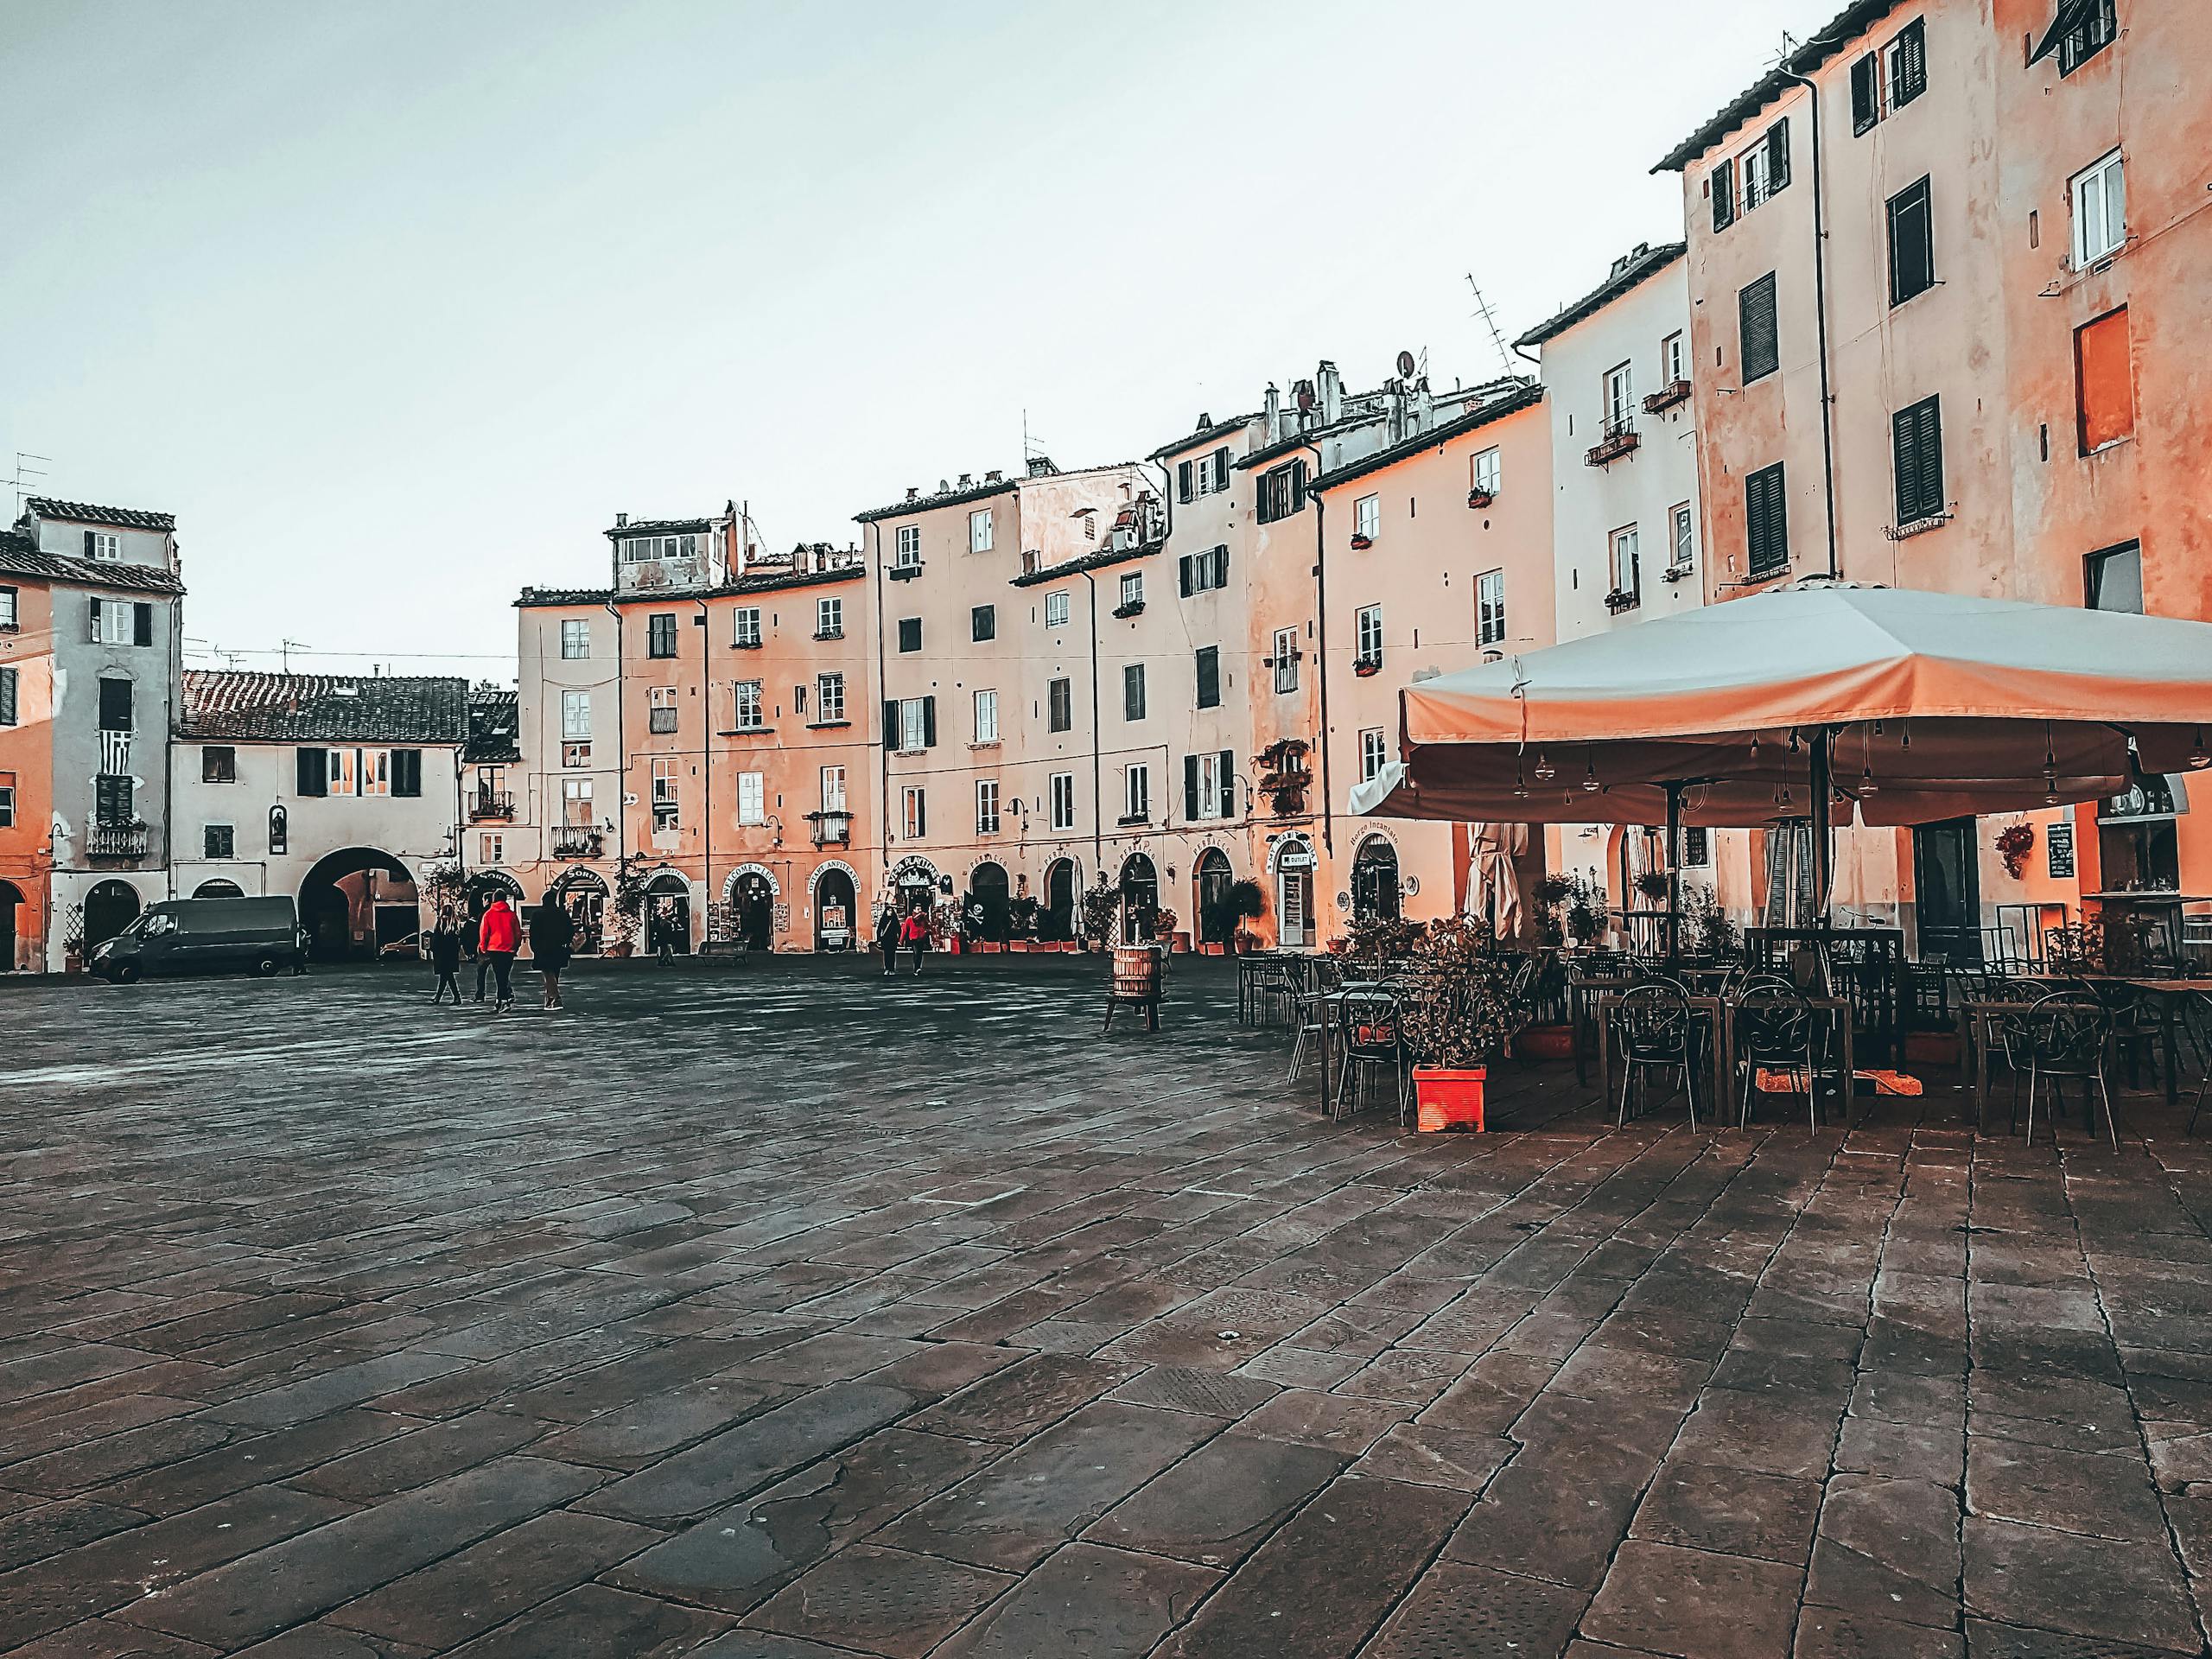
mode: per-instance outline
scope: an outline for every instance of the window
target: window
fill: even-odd
[[[1851,81],[1853,134],[1863,135],[1883,119],[1917,99],[1926,89],[1924,21],[1915,18],[1887,45],[1859,58],[1852,65]]]
[[[1894,414],[1892,429],[1897,524],[1900,526],[1942,515],[1946,507],[1942,467],[1939,398],[1932,396]]]
[[[2077,390],[2077,448],[2084,456],[2132,435],[2133,423],[2131,337],[2127,310],[2124,306],[2076,329],[2075,345]]]
[[[1224,588],[1227,584],[1228,567],[1228,550],[1225,544],[1199,552],[1182,556],[1179,563],[1181,596],[1187,597],[1198,593]]]
[[[1045,604],[1045,623],[1049,629],[1067,626],[1071,614],[1071,597],[1068,590],[1056,590],[1046,594]]]
[[[992,512],[987,507],[971,512],[969,520],[970,553],[981,553],[992,550],[994,533]]]
[[[971,640],[976,643],[994,640],[995,634],[995,606],[989,604],[974,606],[971,609]]]
[[[1379,604],[1361,607],[1356,613],[1356,661],[1362,664],[1380,664],[1383,651],[1382,612]]]
[[[1201,709],[1220,706],[1222,700],[1219,664],[1219,648],[1216,646],[1199,647],[1195,653],[1196,705]]]
[[[750,648],[762,645],[761,612],[760,607],[741,607],[734,610],[734,627],[733,642],[735,646]]]
[[[564,660],[587,660],[590,654],[590,632],[588,620],[582,619],[565,619],[560,622],[560,656]]]
[[[1741,187],[1741,211],[1749,213],[1786,188],[1789,182],[1789,119],[1784,116],[1765,132],[1757,144],[1738,156],[1738,173]]]
[[[1271,469],[1261,475],[1257,496],[1257,520],[1263,524],[1292,516],[1301,511],[1306,499],[1306,467],[1303,459]]]
[[[982,836],[997,834],[1001,828],[1001,785],[996,779],[980,779],[976,785],[976,835]]]
[[[927,832],[925,792],[921,785],[906,785],[902,791],[902,826],[904,835],[910,839],[922,838]]]
[[[96,779],[95,822],[103,826],[129,826],[137,822],[135,808],[135,781],[131,777],[102,774]]]
[[[658,833],[675,830],[678,826],[678,799],[675,759],[659,756],[652,760],[651,804],[653,832]]]
[[[235,747],[226,746],[204,746],[201,752],[201,781],[205,784],[233,785],[237,780]]]
[[[765,775],[759,772],[741,772],[738,776],[738,795],[737,822],[741,826],[761,826],[766,824]]]
[[[1353,505],[1353,536],[1357,539],[1371,542],[1379,532],[1379,494],[1370,494],[1357,499]]]
[[[1362,729],[1358,734],[1361,775],[1362,782],[1370,781],[1380,773],[1388,759],[1385,730],[1381,728]]]
[[[1135,721],[1144,720],[1147,713],[1146,676],[1144,664],[1125,664],[1122,671],[1125,721]]]
[[[1125,613],[1141,608],[1144,602],[1143,578],[1141,572],[1125,573],[1120,579],[1119,590],[1119,609]]]
[[[1742,381],[1747,385],[1775,372],[1778,366],[1778,340],[1775,273],[1770,272],[1738,291],[1739,350]]]
[[[96,644],[149,645],[153,643],[151,604],[94,598],[89,601],[90,641]]]
[[[896,734],[898,749],[904,752],[918,752],[934,746],[936,741],[935,698],[931,696],[893,701],[887,704],[887,732]]]
[[[1632,524],[1613,530],[1609,536],[1609,562],[1612,588],[1609,599],[1624,602],[1621,607],[1640,602],[1641,582],[1639,526]]]
[[[1048,683],[1048,729],[1055,734],[1071,730],[1072,718],[1071,680],[1065,677],[1055,677]]]
[[[922,645],[922,620],[919,617],[901,618],[897,624],[898,649],[900,653],[919,652]]]
[[[1710,836],[1708,830],[1701,826],[1684,826],[1681,831],[1682,862],[1685,868],[1706,868],[1711,863]]]
[[[18,671],[13,667],[0,666],[0,726],[16,726],[18,722]]]
[[[738,731],[761,730],[766,727],[761,682],[758,680],[742,680],[734,683],[734,727]]]
[[[2139,543],[2132,542],[2089,555],[2085,563],[2086,601],[2088,608],[2141,613],[2144,607]]]
[[[1741,186],[1742,210],[1748,213],[1761,205],[1770,194],[1770,155],[1764,142],[1738,156],[1738,170]]]
[[[1934,285],[1929,180],[1925,176],[1889,200],[1887,208],[1890,302],[1894,307],[1911,299]]]
[[[99,728],[101,731],[128,732],[134,728],[134,687],[131,680],[102,677],[98,681],[99,695],[98,712]]]
[[[484,834],[480,838],[480,863],[485,865],[497,865],[504,861],[504,836],[499,834]]]
[[[1071,772],[1061,772],[1049,774],[1049,827],[1055,831],[1073,830],[1076,822],[1074,775]]]
[[[984,689],[973,693],[974,741],[978,744],[996,743],[999,740],[998,699],[995,690]]]
[[[1125,769],[1125,809],[1122,822],[1128,823],[1144,823],[1149,820],[1149,768],[1144,764],[1132,764]]]
[[[16,787],[12,772],[0,774],[0,829],[14,828],[16,822],[15,799]]]
[[[575,768],[589,766],[591,758],[591,744],[588,742],[566,742],[562,745],[562,766],[565,768]]]
[[[1478,452],[1471,459],[1471,482],[1472,488],[1495,495],[1499,490],[1502,473],[1500,449],[1494,447]]]
[[[327,793],[331,796],[351,797],[359,795],[359,751],[352,749],[331,749],[327,752]]]
[[[588,690],[568,689],[561,692],[561,726],[563,741],[588,740],[592,734],[591,708],[591,694]]]
[[[816,677],[816,722],[823,725],[844,723],[847,718],[845,676],[842,672],[821,673]]]
[[[1632,364],[1624,362],[1606,371],[1603,378],[1604,429],[1607,436],[1626,429],[1633,424],[1634,398]]]
[[[234,857],[234,826],[227,823],[207,823],[202,826],[203,857],[211,860],[229,860]]]
[[[1476,579],[1476,601],[1478,646],[1500,646],[1506,640],[1506,623],[1504,573],[1501,569],[1480,573]]]
[[[842,602],[841,597],[823,597],[817,601],[817,623],[815,637],[818,639],[830,639],[842,638]]]
[[[1187,820],[1197,821],[1230,817],[1235,816],[1235,792],[1234,750],[1185,756],[1185,816]]]
[[[1179,462],[1176,469],[1179,501],[1190,503],[1195,497],[1225,491],[1228,487],[1230,452],[1225,446],[1205,455]]]
[[[649,732],[657,734],[674,734],[678,727],[677,689],[670,685],[649,688]]]
[[[824,766],[820,770],[820,798],[821,810],[825,812],[842,812],[847,810],[846,768],[842,766]]]
[[[391,784],[390,752],[379,749],[364,749],[357,752],[359,758],[359,794],[365,798],[384,798],[391,794]]]
[[[2112,43],[2118,33],[2114,0],[2087,0],[2073,6],[2077,20],[2058,43],[2061,77],[2069,74]]]
[[[0,587],[0,632],[14,632],[18,628],[20,620],[19,594],[15,587]]]
[[[1681,503],[1670,509],[1671,545],[1670,571],[1688,572],[1694,567],[1695,532],[1692,508],[1688,503]]]
[[[422,750],[413,748],[398,748],[390,751],[391,795],[399,798],[420,798],[422,794]]]
[[[588,778],[561,779],[561,824],[570,827],[589,827],[594,823],[593,780]]]
[[[109,561],[120,560],[121,555],[119,534],[88,530],[84,532],[83,540],[85,557]]]
[[[1274,676],[1274,690],[1278,695],[1297,691],[1299,682],[1299,630],[1292,626],[1274,631],[1271,659]]]
[[[2074,219],[2074,264],[2080,270],[2119,251],[2126,240],[2123,156],[2116,150],[2075,176],[2069,186]]]
[[[1726,229],[1735,220],[1733,161],[1725,158],[1715,165],[1709,181],[1713,229],[1716,233]]]
[[[696,532],[679,535],[625,537],[620,543],[622,560],[631,563],[667,560],[696,558],[709,538]]]
[[[677,654],[677,618],[672,613],[658,613],[650,614],[648,620],[647,656],[652,658],[673,658]]]
[[[1688,380],[1684,334],[1677,332],[1666,336],[1662,341],[1660,352],[1661,385],[1669,387]]]
[[[893,569],[918,569],[921,567],[920,531],[919,526],[909,524],[899,527],[896,532]]]
[[[1745,508],[1748,574],[1755,579],[1785,569],[1789,563],[1783,465],[1780,462],[1749,474],[1745,480]]]

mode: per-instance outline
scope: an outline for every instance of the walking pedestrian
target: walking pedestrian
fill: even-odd
[[[449,988],[454,1006],[459,1007],[463,1001],[458,975],[462,950],[462,935],[451,912],[441,911],[429,939],[430,957],[438,979],[433,1005],[440,1004]]]
[[[884,977],[893,976],[901,934],[901,916],[895,906],[887,895],[877,913],[875,926],[875,943],[881,954]]]
[[[912,948],[914,955],[913,974],[918,977],[921,974],[923,957],[929,945],[929,925],[923,908],[918,906],[907,917],[902,930],[902,937]]]
[[[481,956],[488,961],[496,982],[495,1013],[504,1013],[512,1007],[512,967],[520,940],[517,918],[503,893],[495,897],[480,918],[479,928],[479,946]]]
[[[657,962],[663,965],[672,965],[675,958],[673,943],[675,905],[673,899],[666,897],[656,900],[654,912],[655,955]]]
[[[570,960],[575,935],[574,923],[566,909],[556,900],[549,898],[533,912],[528,931],[533,962],[543,977],[543,1007],[547,1012],[563,1008],[559,977]]]
[[[469,918],[461,929],[461,941],[465,956],[475,964],[474,1001],[480,1004],[486,1000],[486,983],[492,970],[492,963],[481,946],[482,915],[479,913]]]

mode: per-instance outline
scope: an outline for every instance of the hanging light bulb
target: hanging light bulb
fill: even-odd
[[[2202,726],[2195,728],[2192,747],[2186,759],[2186,764],[2191,770],[2200,770],[2212,765],[2212,752],[2208,752]]]
[[[1539,782],[1548,782],[1555,776],[1556,768],[1548,761],[1548,755],[1541,750],[1533,773]]]
[[[1878,785],[1872,776],[1871,768],[1863,769],[1859,792],[1862,797],[1871,796],[1878,792]]]
[[[1910,749],[1910,734],[1908,722],[1901,719],[1899,741],[1901,748]]]
[[[1521,772],[1519,762],[1516,758],[1516,784],[1513,793],[1516,798],[1527,798],[1529,791]]]
[[[1594,772],[1594,759],[1586,759],[1586,776],[1581,786],[1586,792],[1595,792],[1601,787]]]

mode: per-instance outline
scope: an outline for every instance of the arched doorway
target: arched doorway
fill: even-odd
[[[569,915],[575,929],[574,951],[578,954],[596,954],[602,949],[605,911],[609,893],[605,881],[595,871],[572,868],[548,893],[548,901],[559,904]]]
[[[1158,881],[1154,864],[1147,855],[1139,853],[1129,855],[1122,866],[1118,884],[1121,899],[1122,943],[1131,944],[1151,942],[1154,935],[1154,921],[1158,910]]]
[[[1232,868],[1226,854],[1218,848],[1208,848],[1199,855],[1195,869],[1196,923],[1201,942],[1226,944],[1234,931],[1237,920],[1227,912],[1229,890],[1234,880]]]
[[[355,847],[337,850],[319,860],[303,879],[297,900],[301,924],[308,935],[310,954],[320,961],[374,957],[384,946],[416,934],[419,925],[417,894],[411,874],[399,860],[378,849]],[[480,913],[482,903],[471,906]]]
[[[649,954],[658,954],[664,946],[671,954],[690,954],[691,947],[689,885],[682,877],[671,872],[664,872],[651,879],[645,894],[645,947]]]
[[[855,941],[856,886],[853,872],[841,864],[823,867],[817,874],[814,894],[815,946],[820,951],[840,951],[852,949]]]
[[[739,873],[730,880],[729,892],[736,942],[746,950],[766,950],[772,945],[774,898],[768,876],[759,871],[750,870]]]
[[[1399,868],[1395,849],[1382,836],[1371,836],[1356,851],[1352,870],[1353,916],[1359,920],[1395,920],[1401,914]]]
[[[1277,843],[1271,863],[1275,875],[1279,945],[1287,949],[1308,949],[1317,942],[1318,931],[1313,911],[1313,873],[1317,861],[1310,843],[1301,836],[1290,836]]]
[[[925,914],[935,907],[939,891],[939,873],[931,861],[917,855],[902,859],[892,872],[896,905],[902,917],[920,908]]]
[[[190,896],[195,899],[224,899],[244,897],[243,889],[236,883],[224,879],[212,879],[200,883]]]
[[[10,881],[0,880],[0,972],[14,971],[18,966],[17,959],[18,942],[25,931],[18,921],[19,908],[25,904],[24,894]]]
[[[143,903],[136,889],[126,882],[111,879],[98,883],[86,893],[83,905],[84,928],[83,946],[87,957],[94,947],[119,933],[138,916]]]
[[[1074,861],[1064,858],[1054,861],[1047,868],[1045,882],[1046,897],[1039,918],[1039,938],[1062,941],[1073,938],[1077,874]]]
[[[1003,944],[1008,939],[1010,929],[1010,887],[1008,874],[1001,864],[988,861],[978,864],[969,874],[969,892],[974,903],[980,909],[979,938],[987,941]]]

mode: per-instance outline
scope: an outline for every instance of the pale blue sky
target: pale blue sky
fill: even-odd
[[[769,545],[851,538],[850,514],[942,478],[1020,464],[1021,418],[1063,467],[1128,458],[1334,359],[1357,386],[1376,383],[1402,346],[1426,353],[1440,384],[1500,372],[1465,281],[1474,271],[1510,337],[1600,279],[1615,252],[1680,234],[1679,182],[1649,164],[1827,12],[1806,0],[1054,4],[287,3],[19,6],[0,45],[13,137],[0,175],[0,448],[51,455],[48,493],[175,512],[188,566],[188,634],[238,651],[295,640],[423,671],[434,654],[512,655],[518,588],[604,582],[612,515],[675,516],[748,499]]]

